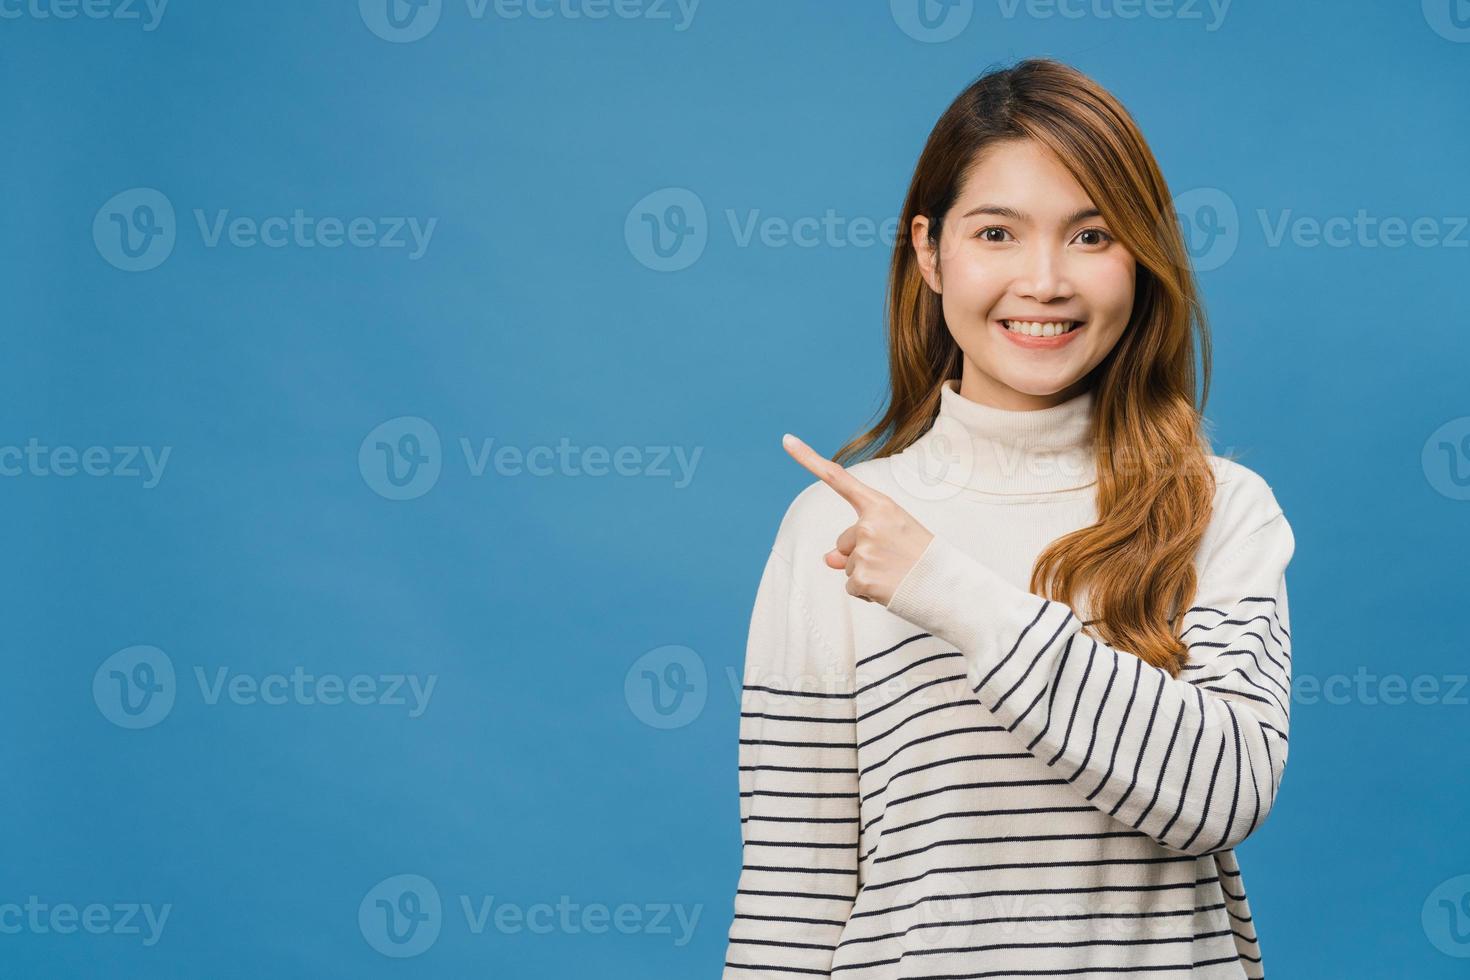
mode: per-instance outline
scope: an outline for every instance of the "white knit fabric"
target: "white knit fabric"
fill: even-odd
[[[1098,639],[1085,625],[1085,592],[1075,609],[1028,592],[1030,572],[1038,553],[1058,536],[1095,522],[1095,466],[1088,440],[1092,392],[1040,411],[1006,411],[966,400],[947,382],[935,425],[905,453],[849,467],[855,477],[898,501],[936,535],[886,607],[847,595],[844,572],[826,567],[822,556],[856,517],[852,507],[820,481],[798,494],[780,524],[756,594],[746,654],[739,743],[740,816],[744,844],[724,980],[770,977],[922,978],[1184,976],[1262,978],[1261,952],[1233,847],[1261,826],[1273,804],[1287,760],[1291,665],[1285,571],[1295,547],[1292,532],[1266,481],[1241,464],[1211,456],[1218,484],[1211,522],[1196,557],[1200,586],[1181,626],[1191,662],[1177,679]]]

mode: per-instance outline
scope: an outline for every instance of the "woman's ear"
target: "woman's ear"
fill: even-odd
[[[916,215],[911,223],[910,237],[920,271],[932,291],[937,294],[942,293],[938,264],[938,245],[929,240],[930,223],[925,215]]]

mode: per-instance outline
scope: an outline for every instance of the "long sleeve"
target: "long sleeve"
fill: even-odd
[[[1015,587],[975,559],[936,535],[886,607],[921,629],[954,645],[966,660],[969,685],[983,705],[1018,737],[1026,750],[1067,779],[1087,802],[1172,850],[1199,856],[1235,847],[1260,825],[1271,809],[1287,761],[1291,666],[1285,571],[1294,550],[1293,532],[1279,509],[1265,521],[1245,522],[1243,533],[1228,535],[1201,569],[1194,605],[1185,612],[1181,635],[1190,652],[1190,663],[1177,678],[1091,636],[1071,608]]]
[[[747,644],[739,733],[739,788],[743,862],[739,877],[723,977],[727,980],[800,975],[829,977],[833,955],[857,894],[859,813],[855,705],[850,666],[845,671],[818,628],[788,560],[773,549],[768,558],[757,593]]]

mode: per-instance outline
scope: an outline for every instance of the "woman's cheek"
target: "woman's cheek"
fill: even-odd
[[[946,279],[945,292],[949,293],[952,287],[958,307],[972,317],[983,320],[989,311],[1004,293],[1004,279],[996,273],[1001,271],[997,266],[971,262],[965,264],[956,276]]]

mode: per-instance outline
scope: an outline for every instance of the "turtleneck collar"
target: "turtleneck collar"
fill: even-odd
[[[927,485],[939,484],[994,494],[1034,494],[1082,488],[1096,483],[1096,463],[1092,441],[1094,394],[1090,388],[1060,404],[1037,410],[1007,410],[972,401],[959,394],[957,378],[943,381],[939,411],[930,429],[905,451]]]

